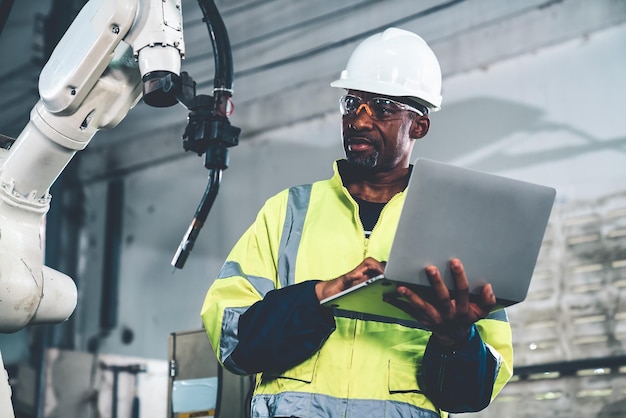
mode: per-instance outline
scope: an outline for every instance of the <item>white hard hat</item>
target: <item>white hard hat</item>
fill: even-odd
[[[416,34],[408,31],[396,28],[390,28],[382,32],[371,36],[362,41],[353,52],[349,59],[345,70],[343,70],[339,79],[331,83],[332,87],[357,90],[393,96],[410,98],[426,106],[432,111],[439,110],[442,102],[441,91],[442,78],[439,63],[434,53],[424,40]]]

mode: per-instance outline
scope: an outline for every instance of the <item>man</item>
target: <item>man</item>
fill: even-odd
[[[394,321],[320,307],[319,301],[383,272],[383,261],[388,257],[411,172],[410,157],[415,141],[426,136],[430,125],[428,112],[440,109],[441,74],[435,54],[419,36],[394,27],[364,40],[354,51],[341,78],[330,85],[347,90],[341,100],[343,141],[346,159],[335,162],[333,178],[308,185],[293,187],[269,198],[252,225],[234,247],[207,296],[201,312],[205,327],[220,362],[235,374],[258,374],[252,406],[252,417],[439,417],[451,412],[476,411],[485,408],[512,375],[511,331],[504,310],[491,311],[496,301],[490,285],[484,287],[479,303],[468,302],[468,282],[460,260],[449,261],[455,276],[456,296],[452,299],[435,266],[426,269],[437,297],[431,305],[404,286],[396,290],[409,301],[404,307],[416,321]]]

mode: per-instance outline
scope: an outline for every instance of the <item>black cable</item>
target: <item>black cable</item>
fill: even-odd
[[[217,169],[209,170],[209,180],[206,188],[194,217],[188,229],[179,246],[171,264],[177,268],[182,269],[191,251],[212,206],[218,193],[221,179],[221,170]]]
[[[219,89],[232,90],[233,84],[233,64],[231,47],[226,28],[217,8],[213,1],[201,0],[197,0],[204,16],[203,20],[206,24],[209,32],[214,53],[215,69],[214,88]]]
[[[209,182],[193,220],[178,248],[171,263],[176,268],[182,269],[217,195],[221,179],[221,172],[228,167],[228,147],[237,145],[240,129],[229,124],[229,120],[233,82],[233,67],[231,47],[225,25],[214,2],[206,0],[198,0],[211,40],[215,61],[214,96],[196,95],[195,83],[187,73],[181,73],[181,77],[175,80],[174,86],[179,85],[177,99],[191,110],[183,138],[183,146],[186,151],[192,150],[199,155],[205,154],[205,166],[209,171]]]

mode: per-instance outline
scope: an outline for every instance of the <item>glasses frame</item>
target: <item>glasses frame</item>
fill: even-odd
[[[392,103],[400,110],[410,111],[416,113],[420,116],[425,116],[427,113],[412,106],[386,97],[374,97],[364,102],[364,99],[354,94],[346,94],[340,97],[340,111],[343,116],[357,116],[363,108],[370,117],[371,118],[380,121],[392,120],[400,118],[400,115],[388,118],[382,118],[376,115],[372,110],[372,101],[377,100],[384,100]],[[348,111],[345,106],[345,102],[346,98],[356,98],[359,104],[355,111]]]

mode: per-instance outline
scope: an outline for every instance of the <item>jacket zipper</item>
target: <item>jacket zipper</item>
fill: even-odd
[[[366,246],[367,248],[367,243],[374,235],[377,229],[380,224],[381,219],[385,216],[386,211],[388,211],[389,206],[396,200],[400,198],[401,195],[403,195],[403,192],[399,193],[398,193],[391,198],[385,205],[381,211],[381,212],[376,223],[372,229],[369,239],[366,239]]]
[[[443,390],[445,376],[447,357],[447,355],[443,354],[441,354],[441,364],[438,375],[438,391],[441,393]]]

